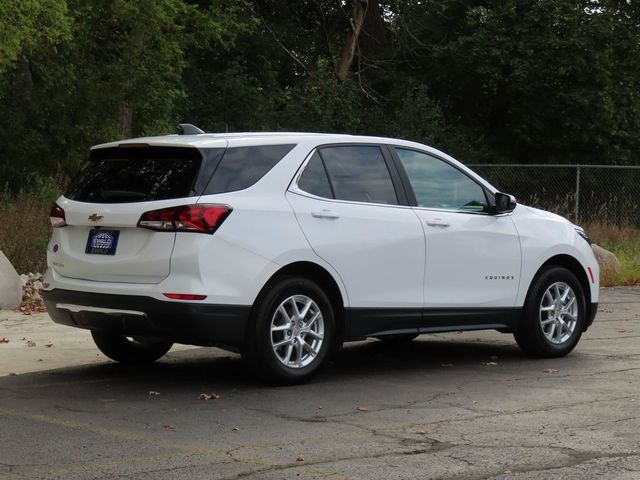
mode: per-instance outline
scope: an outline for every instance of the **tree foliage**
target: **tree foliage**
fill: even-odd
[[[331,131],[397,136],[430,143],[470,162],[601,163],[638,164],[640,112],[640,4],[635,0],[297,0],[22,0],[5,0],[0,7],[0,187],[14,191],[39,185],[47,178],[66,178],[86,156],[86,149],[94,143],[132,136],[170,133],[180,121],[189,121],[211,131],[261,130],[265,129]]]

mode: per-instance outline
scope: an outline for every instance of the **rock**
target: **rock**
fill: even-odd
[[[20,277],[4,254],[0,250],[0,309],[14,309],[20,306],[22,299],[22,282]]]
[[[615,254],[601,247],[596,244],[592,244],[592,249],[598,263],[600,267],[601,271],[606,271],[611,272],[616,274],[620,274],[623,272],[623,268],[620,262],[617,258]]]

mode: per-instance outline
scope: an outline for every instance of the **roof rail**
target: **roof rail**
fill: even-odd
[[[194,125],[187,123],[182,123],[184,124],[179,124],[177,131],[178,135],[189,135],[204,134],[205,132],[201,129]]]

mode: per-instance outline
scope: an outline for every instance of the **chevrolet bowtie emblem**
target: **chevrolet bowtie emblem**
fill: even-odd
[[[103,216],[99,215],[96,213],[93,214],[88,217],[88,218],[90,221],[97,222],[103,219]]]

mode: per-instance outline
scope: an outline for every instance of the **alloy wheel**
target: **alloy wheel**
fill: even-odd
[[[539,319],[543,334],[549,342],[558,345],[562,344],[571,338],[575,330],[578,319],[578,305],[575,292],[566,282],[555,282],[548,287],[542,297],[539,309]]]
[[[313,362],[321,350],[324,340],[324,321],[321,310],[313,300],[305,295],[294,295],[285,299],[276,309],[271,321],[270,329],[271,333],[271,345],[276,358],[286,367],[299,369],[307,366]]]

